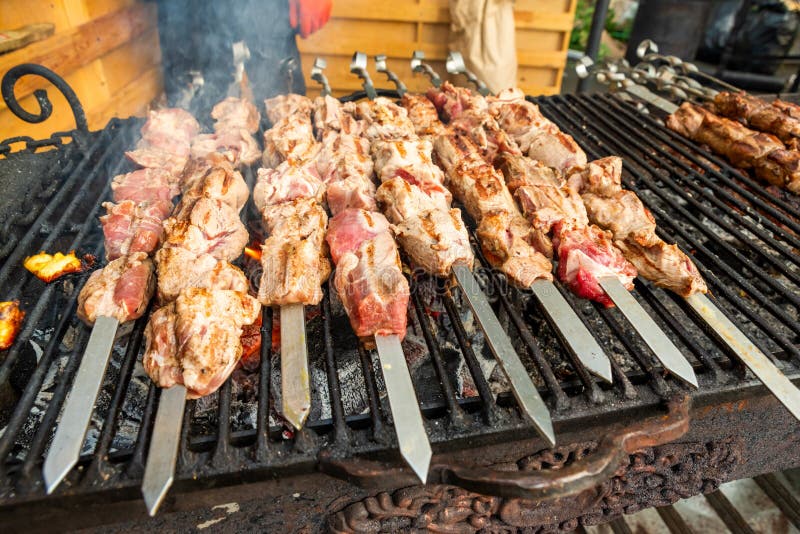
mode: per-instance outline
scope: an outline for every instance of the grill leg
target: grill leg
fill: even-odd
[[[754,477],[755,481],[781,511],[792,523],[796,527],[800,530],[800,503],[774,474],[767,474]]]
[[[673,506],[669,505],[669,506],[660,507],[656,508],[659,515],[669,529],[672,534],[690,534],[694,533],[691,529]]]
[[[705,495],[706,499],[731,532],[734,534],[756,534],[753,530],[741,515],[720,490]]]

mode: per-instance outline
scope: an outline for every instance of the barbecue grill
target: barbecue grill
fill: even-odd
[[[434,456],[427,486],[420,486],[401,459],[376,355],[359,345],[338,302],[326,288],[323,303],[306,311],[314,406],[304,429],[294,432],[274,411],[280,391],[272,312],[263,310],[260,363],[256,372],[238,371],[214,395],[186,403],[175,483],[157,521],[171,521],[215,504],[260,500],[249,518],[263,530],[288,524],[341,531],[393,531],[410,525],[448,531],[539,528],[569,530],[715,489],[724,481],[800,465],[800,425],[691,313],[684,300],[637,279],[635,297],[694,365],[700,387],[693,391],[668,374],[615,309],[606,309],[562,292],[612,359],[613,386],[598,381],[572,358],[529,294],[512,288],[484,262],[475,273],[552,414],[559,445],[549,448],[519,411],[504,379],[493,371],[491,354],[459,289],[411,271],[410,334],[404,343]],[[27,313],[21,334],[0,362],[0,515],[11,530],[93,526],[146,518],[140,487],[160,392],[139,367],[146,315],[118,337],[79,463],[52,495],[45,495],[41,465],[91,331],[75,315],[77,293],[89,273],[71,275],[47,286],[23,270],[22,259],[41,250],[75,250],[100,257],[103,237],[96,220],[113,176],[130,169],[122,153],[134,145],[141,120],[112,120],[102,131],[88,132],[77,99],[70,99],[78,128],[41,141],[20,137],[0,143],[0,179],[8,192],[0,213],[0,284],[3,300],[19,300]],[[649,116],[614,94],[534,98],[546,115],[577,140],[592,159],[618,153],[625,158],[624,185],[639,195],[656,217],[662,237],[691,253],[719,305],[791,380],[800,378],[798,351],[800,295],[800,206],[793,195],[767,188],[663,127],[655,111]],[[3,78],[3,96],[14,110],[13,84],[20,76],[43,71],[23,66]],[[39,122],[48,118],[47,98],[40,93],[41,114],[22,117]],[[259,220],[255,209],[248,209],[250,221]],[[252,188],[254,172],[244,173]]]

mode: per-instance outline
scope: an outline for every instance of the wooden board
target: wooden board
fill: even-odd
[[[0,76],[15,65],[28,62],[42,64],[63,77],[74,89],[86,112],[90,129],[103,128],[111,117],[143,114],[150,102],[163,93],[163,82],[160,70],[161,57],[158,40],[156,4],[135,0],[3,0],[3,25],[24,25],[32,20],[56,24],[56,33],[52,37],[0,57]],[[32,92],[44,87],[53,102],[54,115],[43,123],[32,125],[16,118],[0,100],[0,139],[21,135],[39,138],[47,137],[50,133],[74,128],[74,120],[65,99],[45,79],[27,75],[16,84],[15,93],[26,110],[37,111],[38,107]]]
[[[369,55],[386,54],[388,66],[414,91],[424,90],[428,85],[428,79],[422,76],[412,76],[409,61],[414,50],[425,51],[426,59],[441,75],[445,75],[443,63],[448,51],[450,15],[447,0],[394,0],[390,2],[376,2],[372,0],[351,0],[344,2],[334,2],[331,21],[320,31],[306,39],[298,39],[306,79],[310,81],[310,70],[315,57],[324,57],[329,64],[325,72],[336,95],[343,95],[361,88],[360,80],[349,72],[349,63],[354,50],[362,51]],[[516,0],[514,6],[518,68],[518,84],[528,95],[559,93],[577,0]],[[370,71],[376,86],[391,87],[383,75]],[[457,78],[458,82],[464,84],[463,78]]]

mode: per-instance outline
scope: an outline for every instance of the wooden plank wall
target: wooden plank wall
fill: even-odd
[[[16,28],[34,22],[50,22],[55,24],[55,34],[49,38],[8,54],[0,55],[0,75],[20,63],[30,62],[44,65],[63,77],[74,89],[85,109],[90,129],[102,129],[110,118],[144,114],[149,104],[163,92],[156,5],[135,0],[0,0],[0,25],[5,28]],[[39,111],[33,93],[35,89],[46,88],[53,103],[54,113],[47,121],[34,126],[15,117],[0,99],[0,140],[18,135],[45,138],[55,131],[71,130],[75,127],[74,120],[65,99],[49,83],[38,77],[28,76],[17,82],[16,93],[22,106],[31,111]]]
[[[424,50],[427,59],[440,73],[444,74],[444,60],[448,52],[449,30],[450,22],[448,0],[393,0],[389,2],[377,2],[373,0],[334,0],[331,19],[323,29],[305,40],[298,38],[305,76],[310,86],[315,84],[310,78],[310,69],[316,56],[324,57],[328,64],[326,74],[336,95],[345,94],[361,88],[359,78],[349,73],[349,64],[353,51],[360,50],[372,56],[382,53],[387,54],[389,68],[396,72],[411,90],[424,90],[428,84],[427,78],[410,73],[409,59],[414,50]],[[526,93],[534,95],[559,93],[577,0],[516,0],[514,5],[518,67],[518,84]],[[391,87],[382,74],[372,72],[373,80],[378,87]]]

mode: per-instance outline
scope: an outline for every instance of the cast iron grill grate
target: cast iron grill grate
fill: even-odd
[[[663,236],[691,252],[723,307],[792,378],[799,375],[797,352],[800,258],[791,254],[800,240],[800,209],[795,198],[773,193],[683,140],[612,95],[539,98],[542,110],[579,141],[592,158],[618,153],[625,158],[625,185],[638,193],[655,215]],[[1,300],[19,299],[28,315],[16,344],[0,356],[0,387],[5,391],[0,409],[0,506],[45,498],[40,467],[90,332],[75,316],[76,297],[87,273],[44,285],[21,268],[23,258],[40,250],[72,250],[102,256],[102,233],[97,220],[112,177],[131,168],[122,155],[137,139],[140,120],[113,120],[100,132],[81,135],[81,141],[54,146],[59,157],[39,176],[53,192],[30,203],[31,221],[12,225],[18,236],[0,265]],[[253,372],[238,371],[215,395],[186,404],[175,491],[315,471],[321,454],[342,458],[365,456],[401,464],[376,355],[359,347],[340,305],[327,289],[322,303],[307,312],[314,409],[304,430],[293,435],[275,414],[279,366],[273,348],[274,317],[264,309],[260,366]],[[411,272],[410,336],[404,342],[434,453],[536,437],[533,429],[521,418],[501,379],[491,371],[492,360],[457,289],[448,290],[442,283]],[[478,276],[552,412],[557,432],[598,415],[631,421],[672,394],[686,391],[681,383],[667,375],[619,313],[564,294],[613,360],[614,386],[598,383],[570,357],[527,293],[506,287],[504,279],[482,267]],[[118,339],[80,462],[51,498],[107,499],[109,494],[138,497],[159,392],[140,371],[145,315]],[[647,283],[637,282],[635,296],[694,364],[700,384],[695,399],[759,385],[691,317],[683,301]],[[30,154],[7,154],[4,166]],[[255,175],[250,169],[245,176],[251,187]],[[250,205],[248,219],[258,221]]]

